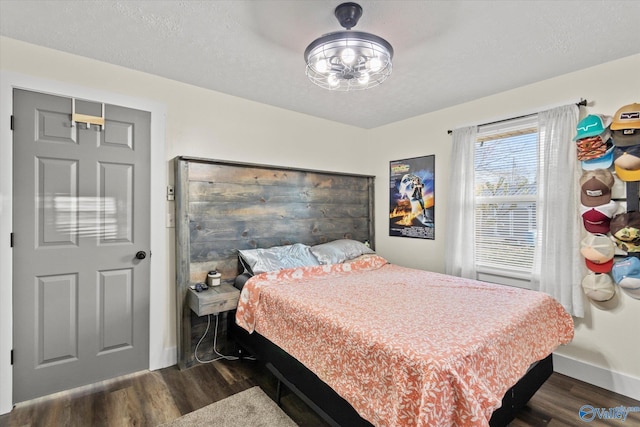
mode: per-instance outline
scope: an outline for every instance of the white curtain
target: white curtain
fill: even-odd
[[[577,317],[584,317],[583,296],[581,285],[583,265],[579,250],[581,230],[579,207],[579,169],[576,157],[575,144],[572,139],[577,125],[579,111],[577,105],[568,105],[539,113],[539,149],[537,211],[537,229],[532,280],[532,288],[549,294],[559,301],[570,314]]]
[[[445,252],[445,273],[452,275],[468,278],[476,279],[474,246],[472,242],[475,234],[474,203],[474,187],[475,183],[474,172],[474,157],[477,126],[455,129],[452,133],[453,144],[452,151],[447,211],[447,222],[445,234],[447,241]]]

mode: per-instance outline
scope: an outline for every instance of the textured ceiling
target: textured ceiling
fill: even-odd
[[[366,91],[352,92],[329,92],[314,85],[306,79],[303,52],[308,44],[320,35],[341,29],[332,12],[341,1],[314,0],[282,1],[259,0],[249,1],[132,1],[28,1],[0,0],[0,35],[88,57],[271,105],[364,128],[373,128],[623,57],[639,53],[640,1],[589,0],[569,1],[359,1],[365,12],[354,30],[370,32],[387,39],[395,49],[393,75],[380,86]]]

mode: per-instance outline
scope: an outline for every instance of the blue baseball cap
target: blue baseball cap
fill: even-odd
[[[607,150],[604,155],[593,159],[585,160],[581,161],[581,166],[583,170],[608,169],[613,164],[615,147],[612,145]]]
[[[640,299],[640,259],[633,257],[628,257],[616,262],[612,269],[612,274],[614,279],[621,289],[630,296],[636,299]]]
[[[588,115],[579,122],[576,127],[577,134],[573,139],[574,141],[585,138],[592,137],[603,134],[611,123],[611,117],[603,115]]]
[[[626,278],[640,279],[640,259],[636,257],[628,257],[621,260],[615,262],[612,268],[612,275],[616,283],[620,284],[621,281]]]

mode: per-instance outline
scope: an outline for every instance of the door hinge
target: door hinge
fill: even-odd
[[[10,122],[10,130],[14,131],[14,115],[11,115]]]
[[[10,247],[13,248],[14,246],[14,233],[12,233],[14,232],[10,233]]]

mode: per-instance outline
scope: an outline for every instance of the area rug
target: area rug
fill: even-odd
[[[219,427],[298,427],[280,408],[277,404],[264,393],[259,386],[241,392],[197,410],[165,424],[160,427],[214,426]]]

